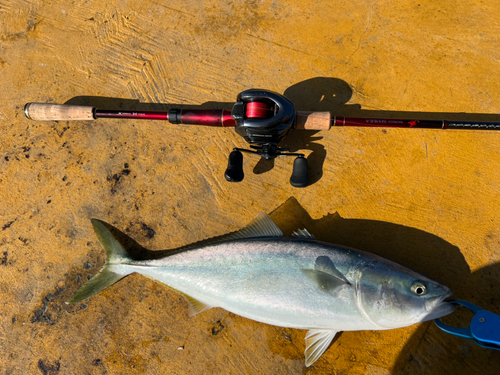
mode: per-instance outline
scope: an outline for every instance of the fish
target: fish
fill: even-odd
[[[265,212],[261,212],[249,225],[238,231],[171,250],[147,251],[158,254],[147,259],[130,254],[100,219],[92,219],[93,228],[106,253],[106,262],[101,271],[78,290],[66,303],[75,303],[88,299],[132,273],[138,273],[165,285],[186,298],[189,315],[193,316],[214,307],[220,307],[230,312],[255,321],[281,327],[308,330],[305,337],[305,364],[308,368],[325,352],[338,332],[347,331],[396,329],[442,317],[454,311],[454,306],[444,300],[453,294],[449,288],[399,264],[371,253],[318,241],[305,229],[300,229],[287,238]]]

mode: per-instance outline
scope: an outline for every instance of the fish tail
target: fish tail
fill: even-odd
[[[91,220],[95,232],[106,253],[106,261],[104,266],[100,273],[95,276],[77,291],[66,303],[69,304],[77,303],[94,295],[102,291],[115,283],[127,275],[127,274],[113,272],[113,266],[129,262],[132,258],[121,244],[106,227],[102,222],[96,219]]]

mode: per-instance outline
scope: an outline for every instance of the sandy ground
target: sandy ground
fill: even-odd
[[[280,158],[273,165],[245,156],[245,180],[237,185],[226,182],[223,175],[231,148],[247,146],[233,130],[182,126],[156,121],[115,120],[40,122],[27,120],[22,113],[25,102],[71,103],[130,108],[166,109],[171,104],[231,103],[245,88],[265,88],[286,94],[300,110],[329,110],[338,115],[466,119],[498,120],[500,109],[500,3],[492,0],[313,1],[305,0],[167,1],[53,1],[0,0],[0,373],[5,374],[389,374],[498,373],[500,352],[482,349],[470,341],[447,335],[430,322],[392,331],[343,333],[313,367],[305,369],[303,358],[305,331],[278,328],[250,321],[217,308],[188,319],[186,302],[176,293],[139,275],[131,276],[78,306],[63,303],[104,264],[104,255],[89,221],[99,217],[151,249],[171,248],[237,230],[265,209],[287,233],[304,226],[319,239],[352,246],[391,258],[450,286],[458,297],[499,314],[500,132],[460,131],[342,128],[315,134],[292,134],[286,143],[293,150],[304,149],[310,161],[311,186],[300,190],[289,185],[293,158]],[[471,316],[460,310],[446,321],[466,325]]]

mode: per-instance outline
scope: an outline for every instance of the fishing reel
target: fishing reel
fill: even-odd
[[[232,108],[231,115],[235,122],[235,131],[249,143],[250,149],[234,148],[228,159],[228,166],[225,172],[225,179],[230,182],[240,182],[244,179],[243,164],[243,153],[254,154],[268,160],[286,156],[296,156],[290,181],[291,185],[295,187],[304,187],[308,185],[308,164],[304,154],[288,152],[290,150],[277,146],[286,137],[290,129],[294,126],[296,115],[293,103],[283,96],[274,92],[266,90],[252,89],[238,94],[237,101]]]

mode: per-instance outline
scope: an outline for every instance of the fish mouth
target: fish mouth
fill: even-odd
[[[425,302],[425,305],[427,312],[422,318],[419,322],[423,322],[440,318],[451,313],[455,310],[455,306],[448,302],[444,302],[445,299],[452,296],[453,294],[450,290],[446,294],[435,297],[428,298]]]

